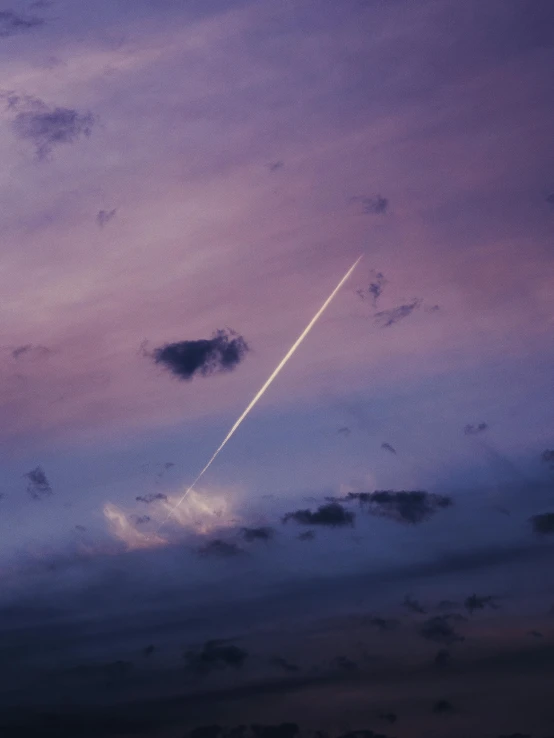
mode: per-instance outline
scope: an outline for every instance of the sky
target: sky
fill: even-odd
[[[12,1],[0,6],[0,287],[3,308],[0,346],[0,641],[5,665],[0,674],[1,736],[180,738],[201,725],[223,726],[191,738],[296,738],[295,726],[265,733],[259,726],[293,723],[304,736],[321,729],[332,737],[363,730],[394,738],[552,736],[554,715],[548,688],[554,669],[554,408],[551,397],[554,350],[554,174],[553,121],[554,7],[549,0],[340,0],[56,0]],[[188,491],[227,433],[357,258],[362,259],[280,373],[193,489]]]

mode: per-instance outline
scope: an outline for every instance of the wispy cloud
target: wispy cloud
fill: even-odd
[[[354,523],[355,515],[337,503],[331,503],[320,506],[315,512],[308,509],[303,509],[288,513],[283,516],[283,522],[285,523],[291,520],[303,525],[314,525],[331,527],[352,526]]]

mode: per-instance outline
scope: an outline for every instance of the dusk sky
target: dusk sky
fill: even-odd
[[[333,737],[362,729],[390,738],[554,736],[554,403],[552,398],[554,347],[554,1],[534,0],[15,0],[0,7],[0,289],[3,313],[0,340],[0,650],[0,736],[181,738],[200,725],[224,726],[195,738],[295,738],[295,732],[228,732],[237,725],[295,723],[306,737],[321,729]],[[354,262],[361,261],[279,374],[193,489],[187,491],[227,433]]]

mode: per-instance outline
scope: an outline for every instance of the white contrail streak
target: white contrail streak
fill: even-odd
[[[157,532],[161,529],[193,489],[211,465],[244,420],[276,378],[305,338],[357,266],[363,255],[361,255],[348,270],[291,347],[233,425],[219,446],[193,482],[186,490],[167,517],[160,525]]]

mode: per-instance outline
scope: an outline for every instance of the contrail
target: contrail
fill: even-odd
[[[209,468],[224,447],[234,434],[241,424],[264,394],[295,352],[341,288],[348,279],[362,258],[362,254],[348,270],[297,339],[259,390],[233,425],[221,443],[193,482],[187,489],[163,522],[158,526],[157,533],[164,526],[173,514],[186,498]]]

